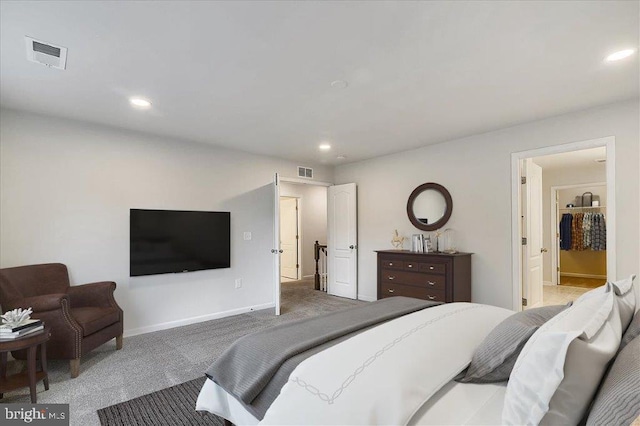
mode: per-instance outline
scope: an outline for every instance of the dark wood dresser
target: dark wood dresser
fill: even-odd
[[[377,252],[378,266],[378,299],[395,296],[405,296],[429,300],[448,302],[471,302],[471,253],[457,253],[453,254],[441,253],[418,253],[405,250],[382,250]]]

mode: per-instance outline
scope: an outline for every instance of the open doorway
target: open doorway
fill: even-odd
[[[330,303],[343,303],[329,296],[338,296],[345,299],[347,305],[357,303],[357,187],[355,183],[348,183],[337,185],[316,181],[310,181],[294,178],[282,178],[276,173],[272,184],[273,208],[273,245],[271,251],[273,258],[273,279],[275,314],[280,315],[282,311],[296,310],[300,306],[316,310],[318,306],[309,300],[321,298]],[[299,233],[298,243],[299,251],[298,261],[301,278],[293,282],[302,286],[313,285],[311,292],[304,288],[306,294],[299,298],[301,303],[297,303],[294,296],[284,294],[283,287],[295,287],[282,282],[281,259],[284,252],[281,246],[281,223],[280,206],[281,196],[298,199]],[[325,287],[317,278],[316,255],[322,253],[326,260]],[[305,217],[308,213],[325,225],[316,227],[321,233],[316,234],[305,229]],[[317,197],[307,197],[302,193],[306,190],[317,190]],[[313,202],[307,203],[313,198],[319,203],[314,207]],[[327,241],[323,245],[319,241]]]
[[[615,243],[614,142],[612,137],[570,144],[513,154],[514,180],[517,179],[518,187],[514,189],[513,259],[514,265],[514,296],[520,296],[514,302],[514,309],[520,310],[546,305],[563,304],[575,299],[588,290],[615,278]]]
[[[281,268],[280,275],[281,283],[300,280],[301,276],[301,267],[300,263],[301,253],[301,230],[300,203],[298,197],[284,196],[280,196],[280,246],[282,251],[281,258]]]
[[[281,251],[280,280],[280,288],[282,303],[281,310],[285,312],[295,309],[297,305],[313,300],[310,295],[316,286],[316,271],[317,267],[316,260],[316,242],[325,247],[327,243],[327,187],[323,185],[305,184],[293,182],[282,181],[280,185],[280,247]],[[326,262],[326,258],[317,260]]]
[[[592,183],[567,185],[551,188],[551,200],[555,202],[555,210],[551,213],[552,230],[558,230],[552,235],[551,272],[551,285],[592,289],[605,284],[607,275],[606,250],[607,199],[606,182],[596,182]],[[575,235],[578,228],[582,228],[582,241],[576,241]],[[595,178],[605,170],[594,170],[592,176]]]

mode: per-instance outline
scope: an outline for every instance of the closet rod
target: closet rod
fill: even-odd
[[[607,207],[605,206],[591,206],[589,207],[573,207],[559,208],[559,210],[569,210],[567,211],[573,210],[592,209],[602,209]]]

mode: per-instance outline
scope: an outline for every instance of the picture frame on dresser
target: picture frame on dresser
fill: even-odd
[[[377,255],[377,268],[378,272],[377,285],[377,299],[396,296],[404,296],[447,303],[456,302],[471,302],[471,259],[472,253],[423,253],[404,250],[378,250]]]

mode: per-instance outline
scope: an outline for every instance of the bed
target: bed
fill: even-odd
[[[547,403],[547,410],[532,421],[517,415],[530,416],[518,413],[518,400],[513,404],[514,385],[523,386],[517,379],[493,383],[462,383],[458,381],[474,358],[474,354],[489,335],[515,313],[507,309],[472,303],[433,304],[374,325],[368,324],[337,343],[312,354],[294,367],[263,412],[249,405],[229,384],[215,377],[206,380],[197,400],[196,410],[212,412],[237,425],[272,424],[401,424],[416,425],[530,423],[545,423],[564,415],[561,411],[577,411],[558,402],[552,392]],[[596,371],[601,370],[597,383],[603,376],[609,360],[613,358],[623,339],[622,333],[631,320],[632,314],[622,321],[618,318],[624,307],[618,309],[613,291],[604,289],[598,297],[591,297],[578,308],[566,309],[532,333],[533,337],[525,341],[514,372],[527,372],[526,358],[535,352],[535,341],[559,335],[558,328],[573,324],[568,342],[585,337],[576,331],[575,321],[590,323],[588,342],[578,349],[584,352],[590,341],[603,335],[609,336],[611,357],[590,369]],[[565,358],[589,359],[588,352],[575,353],[574,345],[565,344]],[[582,405],[591,405],[597,385],[591,393],[586,391]],[[607,332],[594,328],[593,317],[597,317]],[[572,379],[570,372],[558,380],[557,387]],[[630,415],[640,410],[632,400]],[[633,339],[636,347],[640,348],[640,339]],[[568,418],[564,422],[577,423],[576,419]],[[525,402],[525,405],[536,405],[539,401]],[[548,333],[537,336],[546,326]],[[615,319],[613,327],[605,321]],[[248,378],[254,373],[243,370]],[[637,355],[631,354],[631,360],[637,361]],[[633,321],[640,323],[637,314]],[[240,358],[247,353],[240,351]],[[602,342],[595,345],[602,348]]]

